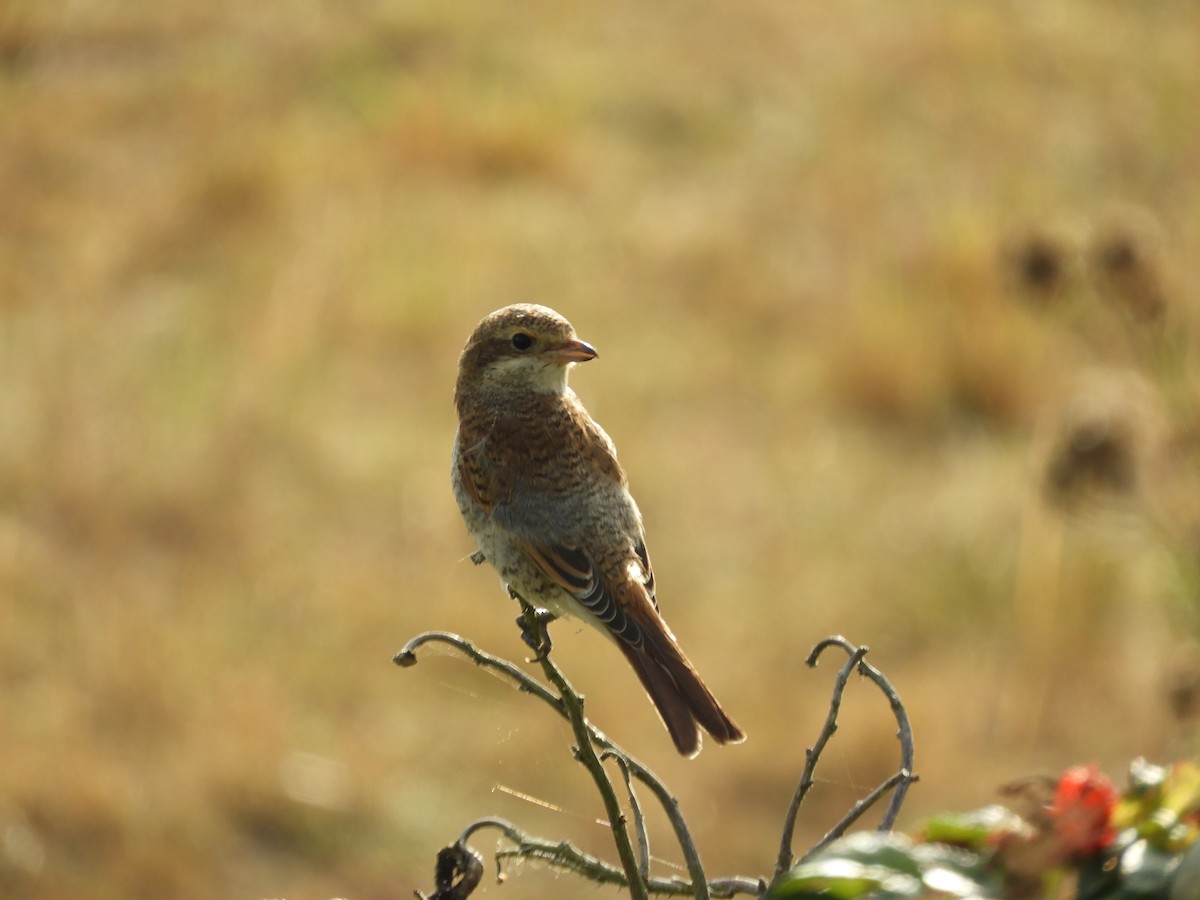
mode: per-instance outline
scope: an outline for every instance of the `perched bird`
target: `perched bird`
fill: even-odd
[[[654,579],[645,544],[641,514],[629,491],[611,439],[588,413],[566,381],[571,365],[597,358],[596,350],[579,339],[565,317],[542,305],[516,304],[490,313],[473,331],[461,355],[454,397],[459,419],[453,454],[452,481],[459,508],[478,547],[475,562],[490,561],[511,593],[555,615],[572,613],[611,637],[634,669],[682,755],[695,757],[701,746],[700,725],[719,743],[737,743],[746,737],[708,690],[657,609]]]

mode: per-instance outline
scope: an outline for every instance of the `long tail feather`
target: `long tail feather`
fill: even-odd
[[[678,751],[686,757],[694,757],[701,750],[701,737],[697,722],[719,743],[736,743],[745,739],[745,734],[727,715],[678,646],[664,637],[650,641],[641,648],[619,644],[658,711]]]

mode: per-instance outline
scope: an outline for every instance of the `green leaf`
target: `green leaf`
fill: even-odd
[[[975,850],[985,849],[991,837],[1000,832],[1020,832],[1028,827],[1024,820],[1006,808],[996,804],[976,810],[957,814],[944,814],[933,817],[925,822],[922,831],[923,840],[933,843],[951,844]]]
[[[914,848],[914,855],[922,870],[922,881],[928,890],[940,896],[959,897],[999,897],[1003,895],[1003,880],[999,871],[989,865],[990,856],[983,855],[946,844],[923,844]]]
[[[946,897],[999,897],[1001,884],[993,873],[989,873],[979,855],[959,848],[946,845],[918,844],[901,835],[859,832],[832,844],[816,856],[800,863],[773,884],[765,896],[771,900],[794,900],[823,897],[844,900],[867,897],[877,900],[902,900],[934,894]]]
[[[833,897],[848,900],[869,895],[880,900],[920,897],[922,885],[921,879],[881,866],[874,866],[847,859],[823,858],[799,864],[770,887],[765,897],[769,900],[797,900],[801,898]]]
[[[854,860],[868,865],[891,869],[912,876],[919,876],[920,870],[914,856],[914,842],[902,834],[865,831],[851,834],[835,842],[819,854],[819,858],[837,858]]]
[[[833,897],[850,899],[863,896],[904,898],[919,896],[921,889],[920,871],[912,855],[912,841],[905,836],[870,832],[859,832],[836,841],[814,856],[797,864],[770,887],[766,896],[772,898]]]

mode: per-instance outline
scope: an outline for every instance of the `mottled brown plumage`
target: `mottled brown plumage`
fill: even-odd
[[[630,493],[612,442],[566,384],[569,365],[597,357],[593,347],[578,340],[568,320],[546,307],[520,303],[494,312],[480,322],[462,352],[455,395],[460,425],[455,439],[452,478],[458,505],[480,552],[498,571],[503,584],[533,605],[582,618],[612,638],[633,667],[665,723],[679,752],[693,757],[701,747],[700,725],[720,743],[743,741],[744,733],[729,719],[688,660],[657,609],[653,574],[645,545],[641,515]]]

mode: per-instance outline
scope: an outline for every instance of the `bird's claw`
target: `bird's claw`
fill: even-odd
[[[534,626],[531,631],[525,614],[517,617],[516,622],[521,628],[521,637],[523,641],[535,654],[529,662],[541,662],[547,658],[552,648],[552,642],[547,626],[558,617],[548,610],[536,607],[533,611]]]
[[[506,585],[510,597],[521,605],[523,610],[522,614],[516,618],[516,624],[520,627],[522,640],[536,655],[527,662],[541,662],[547,658],[553,645],[548,630],[548,624],[556,619],[557,615],[547,609],[535,606],[527,601],[510,585]],[[528,621],[532,614],[533,624],[532,629]]]

